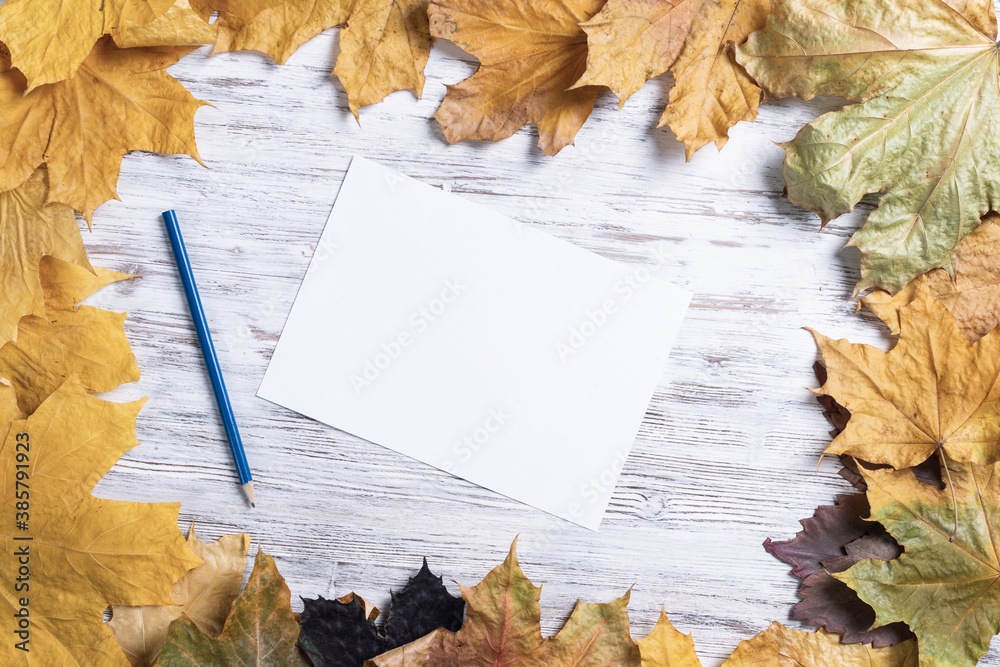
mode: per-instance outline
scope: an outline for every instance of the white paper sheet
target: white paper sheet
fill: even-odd
[[[354,158],[258,392],[258,396],[590,529],[597,530],[691,298],[686,291],[651,277],[648,270],[616,263],[360,157]]]

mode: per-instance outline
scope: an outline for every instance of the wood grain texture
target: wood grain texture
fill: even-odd
[[[207,170],[188,158],[136,153],[125,158],[117,201],[101,207],[85,240],[93,263],[144,276],[106,289],[88,302],[129,313],[126,329],[143,372],[142,380],[110,394],[116,401],[149,395],[138,422],[140,446],[125,456],[96,488],[99,496],[150,501],[182,500],[181,525],[196,521],[202,540],[244,530],[274,558],[296,596],[358,594],[386,609],[389,589],[401,587],[426,555],[434,571],[470,586],[500,561],[516,534],[523,569],[542,588],[543,626],[550,634],[568,617],[575,600],[610,601],[634,584],[630,609],[635,637],[652,630],[662,603],[679,629],[692,632],[705,666],[713,666],[775,619],[789,624],[798,581],[760,546],[765,537],[788,538],[815,507],[848,490],[831,458],[816,466],[830,429],[809,392],[816,349],[804,325],[832,336],[885,345],[888,339],[873,317],[856,314],[848,298],[858,275],[856,250],[839,251],[871,203],[821,229],[816,216],[783,200],[780,141],[792,138],[803,123],[842,104],[839,100],[783,101],[763,105],[757,123],[738,125],[722,154],[707,146],[685,165],[683,147],[669,131],[653,128],[667,97],[667,80],[653,80],[618,112],[615,97],[604,93],[574,146],[549,159],[536,148],[537,133],[528,129],[499,144],[447,145],[432,117],[449,84],[466,77],[476,66],[470,57],[448,43],[434,47],[423,100],[404,92],[363,110],[357,126],[339,84],[330,77],[338,36],[330,30],[303,47],[283,68],[251,52],[210,57],[202,48],[170,70],[198,97],[215,105],[197,113],[197,139]],[[590,532],[254,397],[255,393],[349,163],[357,152],[607,257],[650,269],[696,295],[599,532]],[[257,509],[245,508],[159,213],[177,208],[256,481]],[[1000,665],[995,651],[981,664]]]

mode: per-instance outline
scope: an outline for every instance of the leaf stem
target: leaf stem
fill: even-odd
[[[956,496],[950,473],[950,470],[947,464],[947,457],[940,443],[938,444],[938,453],[941,459],[941,464],[945,472],[948,482],[948,486],[951,492],[954,514],[954,530],[948,542],[954,542],[957,536],[958,528],[958,512]]]

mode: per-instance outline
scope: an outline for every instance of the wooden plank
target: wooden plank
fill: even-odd
[[[134,153],[123,164],[118,201],[101,207],[85,240],[95,264],[143,274],[91,298],[91,303],[130,313],[126,327],[143,372],[142,381],[111,393],[116,400],[151,397],[138,422],[141,443],[96,488],[100,497],[182,502],[181,523],[197,522],[202,539],[242,530],[276,558],[300,609],[299,596],[360,594],[385,610],[390,589],[401,587],[425,557],[457,593],[453,580],[472,585],[501,560],[516,534],[523,568],[542,590],[543,628],[553,633],[577,600],[609,601],[634,585],[630,614],[636,637],[651,629],[662,603],[680,629],[693,632],[705,665],[718,665],[736,645],[776,620],[788,623],[798,582],[759,546],[765,537],[788,538],[815,508],[848,489],[831,460],[816,468],[829,428],[809,391],[816,349],[803,325],[834,335],[884,345],[888,339],[870,315],[854,315],[849,293],[858,277],[856,251],[839,250],[870,209],[867,205],[819,230],[818,218],[782,199],[781,149],[771,142],[791,139],[802,124],[840,105],[839,100],[783,101],[763,105],[758,123],[739,125],[722,153],[708,146],[689,163],[670,131],[654,129],[670,79],[652,81],[620,110],[610,93],[602,96],[574,146],[552,159],[542,155],[530,128],[501,143],[448,146],[431,116],[450,84],[474,71],[474,61],[452,45],[439,43],[432,56],[423,100],[403,92],[361,112],[361,128],[351,117],[342,88],[329,75],[338,40],[327,31],[279,68],[259,54],[208,55],[203,48],[170,70],[198,96],[215,104],[197,113],[197,143],[208,170],[188,158]],[[268,403],[254,395],[347,167],[357,152],[605,256],[649,269],[697,294],[599,532],[589,532]],[[244,507],[159,215],[163,209],[177,208],[257,481],[257,509]],[[994,655],[981,664],[1000,665]]]

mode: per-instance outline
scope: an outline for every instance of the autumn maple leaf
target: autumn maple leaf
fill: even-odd
[[[972,0],[962,3],[939,0],[776,0],[766,26],[738,49],[738,60],[772,97],[838,95],[858,103],[824,115],[805,126],[785,148],[784,172],[789,200],[818,213],[823,223],[849,211],[868,193],[882,193],[879,204],[849,242],[861,250],[861,278],[855,292],[878,286],[894,293],[917,275],[941,266],[953,273],[957,244],[977,227],[983,214],[1000,203],[1000,53],[996,47],[997,27],[993,0]]]
[[[122,48],[197,45],[214,43],[216,36],[216,26],[209,23],[208,18],[192,7],[188,0],[176,0],[166,12],[149,22],[139,23],[126,19],[123,24],[109,31],[115,43]]]
[[[539,599],[540,592],[523,573],[517,561],[515,542],[503,564],[493,569],[480,584],[469,588],[462,587],[462,596],[466,602],[467,620],[457,633],[442,629],[366,662],[366,667],[414,667],[432,664],[474,666],[520,664],[556,667],[585,664],[632,666],[639,661],[638,648],[629,635],[626,607],[629,593],[609,604],[593,604],[578,602],[566,624],[555,637],[543,638],[541,634]]]
[[[250,578],[234,604],[221,633],[217,638],[202,631],[195,622],[183,615],[170,625],[166,642],[157,663],[161,667],[203,667],[219,665],[253,665],[261,667],[309,667],[296,644],[300,631],[296,616],[290,608],[290,592],[273,559],[262,551],[258,551]]]
[[[933,455],[964,462],[991,463],[1000,460],[1000,333],[994,331],[973,344],[966,339],[951,313],[931,295],[925,284],[911,303],[899,309],[900,335],[896,345],[889,351],[814,334],[828,371],[828,378],[818,392],[832,397],[852,414],[845,428],[826,449],[826,453],[847,454],[871,463],[886,464],[898,469],[919,465]]]
[[[136,24],[148,23],[163,14],[174,4],[174,0],[9,0],[0,6],[0,40],[10,49],[13,64],[22,72],[27,80],[26,91],[30,92],[40,85],[59,82],[72,78],[102,36],[124,25],[126,21]]]
[[[977,340],[991,331],[1000,323],[1000,251],[1000,215],[990,212],[974,232],[965,237],[955,250],[954,277],[944,269],[935,269],[909,283],[895,295],[878,289],[861,299],[861,303],[883,320],[894,334],[899,334],[899,309],[915,298],[921,280],[926,280],[927,287],[951,312],[960,328],[970,341]]]
[[[588,34],[587,70],[577,84],[607,86],[618,96],[621,105],[649,79],[669,71],[673,71],[675,81],[670,93],[670,100],[657,126],[667,125],[685,145],[686,157],[689,161],[696,151],[713,141],[720,150],[728,140],[728,130],[739,121],[753,121],[762,95],[760,88],[735,61],[730,47],[743,41],[754,31],[763,28],[771,0],[665,0],[656,3],[644,0],[609,0],[603,9],[582,27]]]
[[[258,11],[236,13],[236,8],[221,12],[215,52],[254,50],[268,54],[276,63],[283,64],[304,43],[330,27],[346,24],[340,35],[340,49],[333,73],[339,78],[347,93],[350,108],[356,119],[361,107],[376,103],[393,91],[412,90],[420,96],[425,82],[424,69],[428,60],[432,41],[428,25],[427,0],[300,0],[280,4]],[[255,0],[257,4],[264,2],[275,4],[272,0]]]
[[[38,268],[45,299],[45,316],[25,315],[18,324],[18,336],[0,347],[0,376],[11,382],[16,391],[19,408],[26,414],[32,414],[42,402],[72,375],[89,392],[109,391],[122,384],[139,380],[139,370],[123,328],[125,315],[89,306],[77,307],[76,303],[112,282],[136,277],[97,267],[94,274],[80,266],[49,255],[42,258]]]
[[[9,190],[23,184],[42,163],[48,166],[49,189],[46,201],[66,204],[82,212],[89,222],[97,206],[116,196],[116,187],[122,156],[132,149],[190,155],[200,162],[194,139],[194,113],[205,103],[195,100],[185,88],[164,71],[193,47],[171,47],[120,49],[107,37],[97,44],[72,79],[29,91],[24,75],[0,62],[0,107],[4,108],[5,120],[0,130],[0,190]]]
[[[917,648],[913,639],[887,648],[873,648],[859,644],[841,644],[837,635],[820,630],[813,633],[788,628],[776,622],[753,639],[742,641],[732,655],[723,663],[722,667],[918,667]]]
[[[637,640],[641,661],[640,667],[701,667],[701,663],[695,651],[694,643],[690,634],[684,634],[677,630],[669,620],[663,608],[654,628],[645,638]]]
[[[337,599],[304,599],[299,644],[316,667],[325,667],[337,665],[361,665],[364,661],[399,646],[420,638],[439,628],[456,631],[461,627],[464,617],[465,601],[451,595],[442,583],[442,578],[432,574],[425,559],[421,568],[402,589],[391,594],[392,605],[388,611],[381,633],[375,624],[380,612],[352,593]]]
[[[982,466],[948,460],[948,489],[940,489],[920,483],[910,471],[861,470],[866,479],[872,519],[881,522],[906,550],[896,561],[864,560],[836,576],[876,610],[876,626],[904,620],[917,636],[921,667],[971,667],[988,651],[991,637],[1000,629],[1000,563],[995,536],[1000,528],[1000,472],[996,465]]]
[[[21,186],[0,193],[0,345],[16,338],[18,322],[26,315],[45,316],[45,299],[39,272],[43,255],[78,264],[91,274],[94,270],[87,257],[78,225],[71,207],[63,205],[45,205],[49,190],[47,171],[43,168],[33,171]]]
[[[113,606],[112,618],[107,625],[126,654],[133,667],[150,667],[156,663],[165,642],[170,623],[184,614],[201,631],[212,637],[221,634],[233,603],[240,593],[250,540],[247,534],[226,535],[208,545],[199,540],[192,525],[187,542],[190,548],[203,562],[175,583],[171,591],[172,605]]]
[[[9,665],[48,664],[128,665],[126,660],[101,616],[109,604],[170,604],[170,591],[175,581],[200,562],[185,543],[177,525],[179,503],[152,504],[95,498],[91,493],[95,485],[120,456],[135,445],[135,419],[143,401],[125,404],[111,403],[91,396],[72,378],[49,397],[29,418],[0,425],[8,433],[0,451],[3,516],[9,517],[0,530],[0,566],[11,575],[0,580],[8,640],[0,644],[0,664]],[[15,647],[24,640],[28,653]]]
[[[767,539],[764,543],[765,550],[793,567],[792,574],[802,579],[799,590],[802,600],[794,607],[793,617],[842,635],[842,643],[870,643],[877,647],[893,645],[913,637],[904,623],[897,623],[870,630],[875,617],[874,611],[843,583],[833,578],[831,573],[845,570],[858,561],[868,558],[893,559],[899,555],[899,546],[879,523],[867,520],[870,510],[866,496],[862,494],[838,495],[836,505],[818,507],[813,517],[799,521],[803,528],[793,539],[777,542]]]
[[[499,140],[509,137],[526,124],[536,123],[539,134],[539,145],[546,154],[553,155],[572,143],[577,132],[591,113],[601,87],[590,85],[567,91],[586,70],[587,37],[579,25],[592,17],[603,6],[604,0],[511,0],[499,3],[482,0],[444,0],[430,3],[430,34],[454,42],[480,60],[477,73],[460,83],[451,85],[435,117],[441,125],[447,140],[452,143],[464,140]]]

